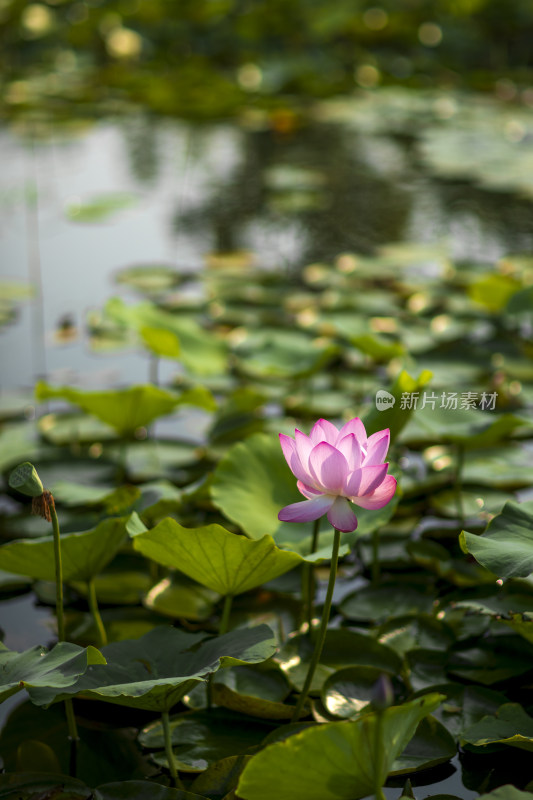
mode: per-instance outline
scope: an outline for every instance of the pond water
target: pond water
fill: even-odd
[[[320,104],[312,117],[288,131],[279,132],[260,117],[244,117],[240,122],[198,125],[143,115],[58,126],[40,123],[4,129],[0,135],[5,164],[0,189],[4,213],[0,233],[0,261],[4,278],[42,285],[42,307],[38,298],[19,307],[18,322],[1,330],[0,345],[4,390],[32,386],[36,374],[92,386],[141,381],[147,376],[146,359],[133,352],[96,356],[88,350],[83,333],[87,313],[102,306],[111,294],[129,295],[126,288],[114,284],[114,272],[130,265],[169,264],[185,272],[201,270],[212,254],[243,251],[266,269],[283,267],[296,275],[303,266],[316,262],[332,263],[341,253],[370,254],[379,246],[398,241],[439,244],[454,262],[469,261],[492,264],[506,254],[529,252],[533,246],[533,195],[526,168],[531,158],[533,134],[525,109],[469,96],[425,95],[400,91]],[[472,138],[479,143],[476,152],[484,160],[482,173],[472,169]],[[79,334],[60,339],[53,332],[71,324]]]

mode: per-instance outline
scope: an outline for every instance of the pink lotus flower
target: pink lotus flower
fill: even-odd
[[[347,532],[355,530],[358,522],[349,502],[366,509],[380,509],[392,499],[396,489],[396,479],[387,475],[388,463],[384,463],[390,440],[390,433],[388,429],[377,432],[367,438],[365,427],[358,417],[347,422],[340,430],[329,421],[321,419],[314,424],[308,437],[296,428],[294,439],[284,434],[279,435],[283,453],[291,470],[297,479],[297,487],[306,500],[286,506],[279,513],[278,517],[281,521],[304,522],[315,520],[327,513],[328,520],[338,531]]]

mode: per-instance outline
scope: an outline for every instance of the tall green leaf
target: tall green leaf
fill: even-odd
[[[56,691],[72,684],[83,674],[89,665],[105,664],[105,659],[97,649],[91,646],[86,649],[72,643],[60,642],[49,651],[39,645],[21,653],[10,650],[0,643],[0,702],[23,688],[40,687],[53,687]]]
[[[203,387],[196,387],[177,394],[152,385],[140,385],[122,389],[88,392],[65,386],[61,387],[53,387],[41,380],[36,386],[35,393],[38,400],[61,398],[81,407],[86,412],[95,416],[113,428],[120,436],[131,436],[140,427],[149,425],[154,419],[171,413],[177,406],[192,405],[212,411],[216,406],[211,393]]]
[[[189,529],[183,527],[173,519],[167,518],[150,531],[136,535],[133,540],[134,548],[158,563],[179,570],[203,585],[221,594],[237,595],[254,588],[284,573],[301,563],[303,559],[298,554],[278,549],[270,535],[258,540],[252,540],[234,534],[215,524],[199,528]]]
[[[507,502],[501,513],[489,522],[485,533],[477,535],[464,531],[460,534],[460,544],[464,552],[473,555],[479,563],[500,577],[507,578],[528,577],[533,571],[533,501],[521,504]]]
[[[167,711],[198,683],[202,682],[221,667],[265,661],[274,654],[276,647],[273,633],[267,625],[262,625],[247,629],[239,629],[220,637],[206,637],[205,633],[190,633],[169,627],[156,627],[137,640],[126,640],[110,644],[101,650],[108,664],[95,666],[75,683],[58,692],[55,688],[31,689],[30,695],[35,704],[47,706],[59,700],[78,695],[116,704],[160,712]]]
[[[116,518],[103,521],[94,528],[86,532],[65,534],[61,536],[61,546],[63,577],[64,581],[89,581],[102,570],[114,557],[124,542],[126,535],[125,519]],[[0,547],[0,569],[42,580],[55,581],[54,536],[48,536],[35,539],[16,540]]]
[[[249,762],[242,773],[236,793],[245,800],[270,800],[274,794],[278,800],[293,800],[298,797],[304,797],[308,800],[357,800],[373,792],[375,785],[374,775],[379,763],[379,781],[383,784],[395,760],[402,752],[414,734],[420,721],[438,707],[444,696],[432,693],[403,705],[387,709],[383,715],[378,746],[381,752],[381,763],[376,748],[377,714],[365,715],[354,721],[325,724],[307,729],[285,740],[266,747]]]

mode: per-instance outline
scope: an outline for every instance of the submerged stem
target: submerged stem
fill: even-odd
[[[165,751],[172,780],[173,786],[177,788],[183,789],[184,787],[179,777],[174,760],[171,737],[169,714],[168,711],[163,711],[161,715],[164,735]]]
[[[107,643],[107,634],[99,610],[97,599],[95,581],[94,577],[87,583],[88,593],[88,597],[89,607],[96,627],[98,638],[98,646],[103,648]]]
[[[379,530],[377,527],[372,534],[372,560],[371,575],[372,585],[376,587],[379,583],[380,575],[379,550]]]
[[[334,528],[334,537],[332,551],[331,566],[323,612],[320,626],[311,661],[308,670],[304,685],[291,720],[291,722],[297,722],[305,704],[322,651],[326,636],[331,609],[333,594],[337,572],[340,541],[340,532]]]

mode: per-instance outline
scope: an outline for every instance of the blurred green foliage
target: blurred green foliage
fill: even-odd
[[[29,3],[24,0],[0,0],[0,48],[3,79],[1,85],[5,108],[16,109],[45,105],[57,112],[74,102],[92,108],[142,103],[157,112],[204,118],[235,113],[245,105],[255,104],[267,108],[292,108],[305,98],[326,96],[360,87],[368,90],[381,83],[405,83],[416,86],[465,84],[509,94],[529,87],[533,65],[533,4],[527,0],[335,0],[239,0],[57,0]]]

